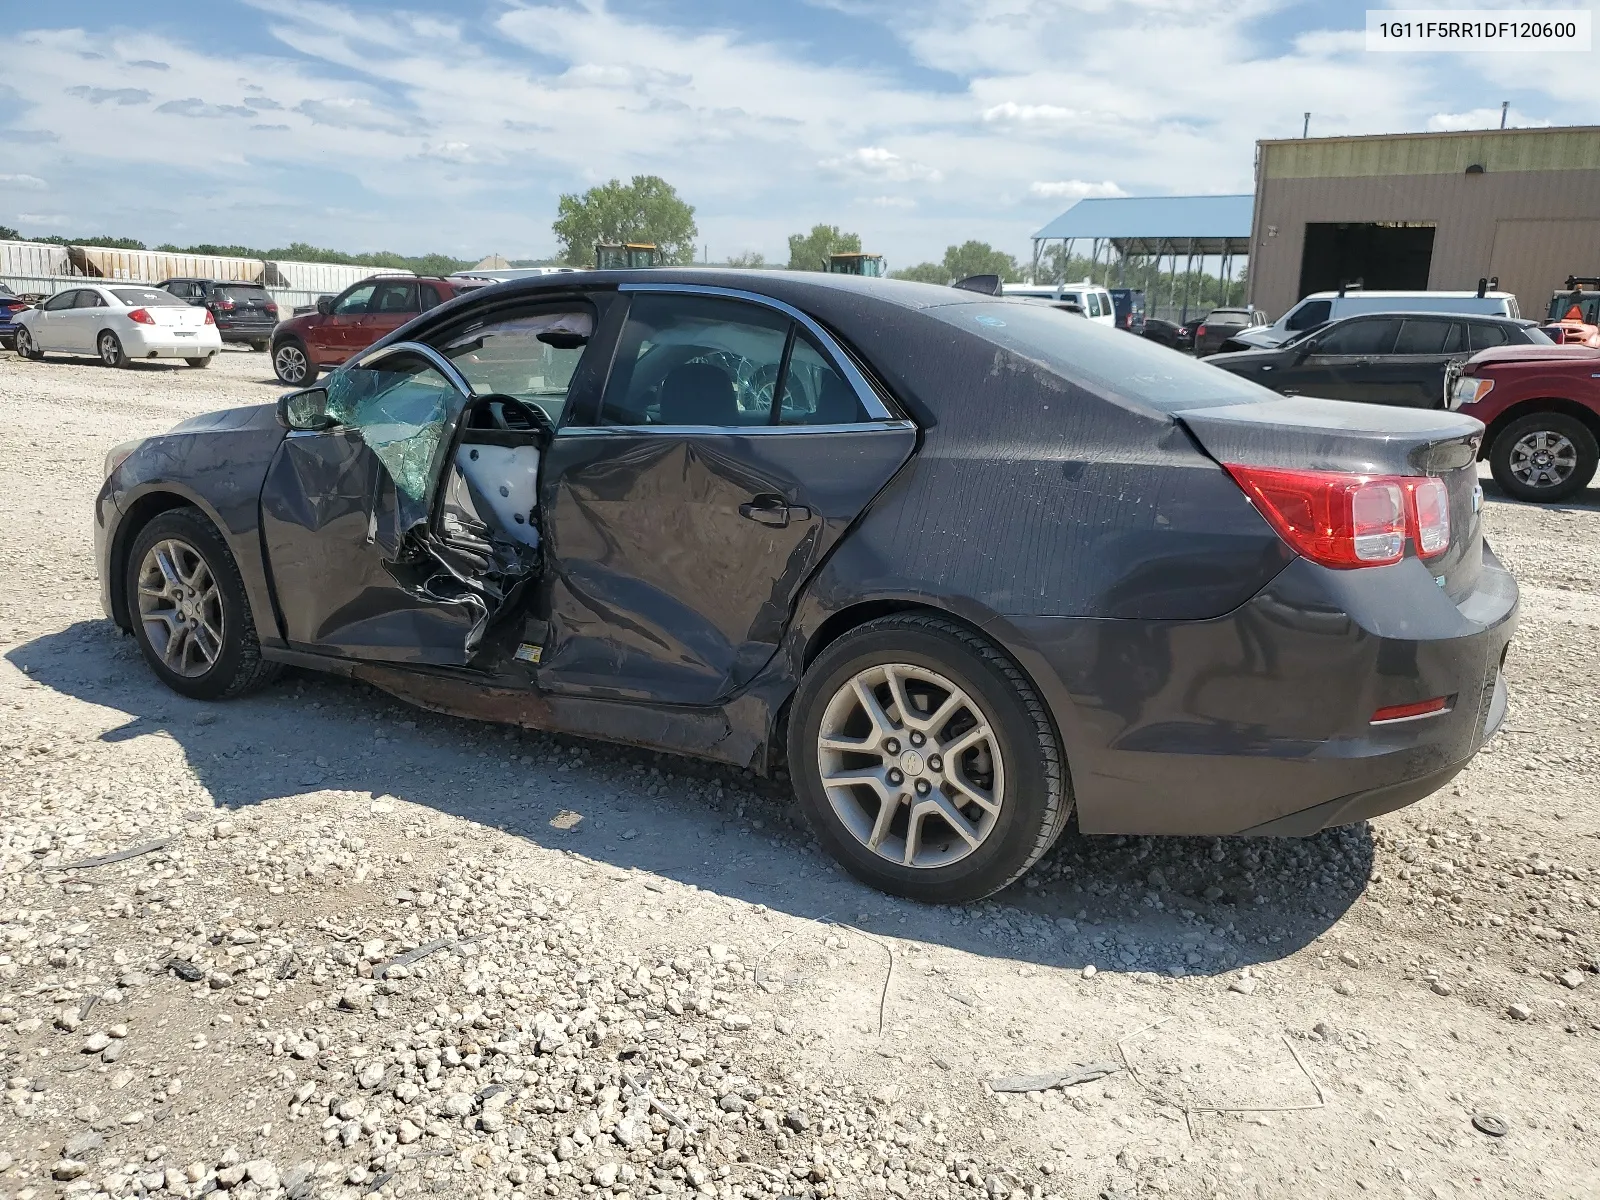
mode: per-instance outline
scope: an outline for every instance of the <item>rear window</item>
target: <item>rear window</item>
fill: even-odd
[[[1242,325],[1247,323],[1249,319],[1249,314],[1247,310],[1227,309],[1219,309],[1211,312],[1209,316],[1205,319],[1207,324],[1223,324]]]
[[[926,310],[934,318],[969,333],[1085,389],[1168,413],[1225,403],[1262,402],[1277,399],[1275,394],[1245,379],[1157,344],[1090,321],[1065,319],[1055,310],[1017,303],[984,303],[941,306]]]
[[[188,302],[162,289],[150,288],[114,288],[110,291],[121,303],[130,307],[178,306],[188,307]]]
[[[213,289],[215,294],[237,303],[251,301],[264,301],[269,299],[268,294],[263,287],[247,285],[229,285]]]

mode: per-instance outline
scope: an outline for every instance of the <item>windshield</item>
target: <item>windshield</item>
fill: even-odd
[[[1275,399],[1275,394],[1256,384],[1142,338],[1090,321],[1063,321],[1057,313],[1020,303],[997,302],[940,306],[927,311],[937,319],[975,335],[1070,382],[1101,394],[1119,397],[1164,412],[1229,403],[1263,402]]]
[[[112,288],[111,293],[121,303],[130,307],[174,306],[187,306],[188,302],[173,295],[165,290],[152,288]]]

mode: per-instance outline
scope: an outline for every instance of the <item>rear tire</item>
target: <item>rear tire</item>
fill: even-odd
[[[1561,502],[1586,489],[1600,463],[1600,448],[1593,433],[1581,420],[1557,411],[1544,411],[1517,418],[1499,432],[1490,448],[1488,457],[1493,477],[1506,494],[1519,500],[1547,503]]]
[[[117,368],[126,368],[131,364],[117,335],[112,330],[105,330],[100,333],[96,343],[98,357],[104,366]]]
[[[263,339],[261,340],[254,340],[249,343],[252,350],[256,352],[266,352],[270,344],[268,340]]]
[[[297,338],[286,338],[273,348],[272,357],[275,374],[279,381],[294,387],[309,387],[315,381],[319,370],[311,360],[304,344]]]
[[[234,558],[214,525],[195,508],[178,508],[161,513],[140,530],[129,553],[125,582],[128,610],[136,641],[153,672],[172,690],[199,701],[238,697],[272,680],[280,666],[263,659],[247,595]]]
[[[26,328],[19,328],[16,334],[15,351],[20,357],[32,361],[43,361],[44,353],[39,349]]]
[[[1066,825],[1073,801],[1059,743],[1045,706],[1018,668],[993,644],[960,624],[936,615],[880,617],[845,634],[822,651],[803,677],[791,710],[787,750],[789,769],[802,811],[823,845],[850,874],[879,890],[929,903],[969,902],[999,891],[1020,877],[1053,845]],[[877,715],[870,714],[863,696],[877,697]],[[871,783],[837,782],[868,777]],[[856,743],[871,749],[840,749]]]
[[[201,369],[209,367],[212,363],[214,355],[208,355],[203,357],[191,357],[185,359],[186,363],[193,368]]]

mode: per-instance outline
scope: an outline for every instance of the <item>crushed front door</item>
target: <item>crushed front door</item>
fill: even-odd
[[[330,376],[323,388],[306,393],[326,392],[324,410],[333,423],[326,429],[290,430],[269,467],[261,496],[262,533],[283,633],[291,648],[360,659],[442,665],[467,665],[493,606],[475,580],[461,578],[460,564],[436,529],[436,502],[458,423],[469,400],[469,388],[449,362],[428,347],[402,342]],[[530,574],[534,566],[530,551],[528,560],[510,567]]]

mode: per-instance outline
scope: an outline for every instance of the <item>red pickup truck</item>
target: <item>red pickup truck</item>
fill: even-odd
[[[316,309],[280,322],[273,330],[270,349],[275,373],[280,382],[299,387],[310,386],[322,369],[337,366],[427,309],[432,308],[483,282],[406,276],[375,276],[359,281],[337,296],[320,299]]]
[[[1482,420],[1487,427],[1480,456],[1488,460],[1495,479],[1509,497],[1538,502],[1559,502],[1570,498],[1587,487],[1600,463],[1600,350],[1578,345],[1525,345],[1485,350],[1457,369],[1448,390],[1450,407]]]

